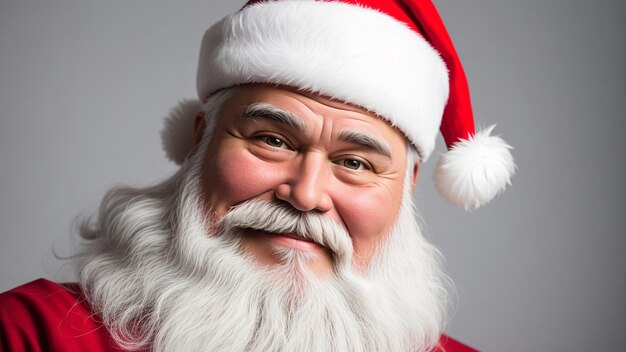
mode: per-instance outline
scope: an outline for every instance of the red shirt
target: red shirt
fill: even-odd
[[[61,285],[44,279],[40,279],[0,294],[0,351],[88,351],[92,352],[121,351],[115,344],[106,328],[91,314],[91,310],[85,301],[77,284],[65,284]],[[478,351],[446,336],[442,335],[439,348],[434,352],[475,352]]]

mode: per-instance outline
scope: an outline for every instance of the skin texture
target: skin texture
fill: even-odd
[[[355,266],[362,269],[366,267],[377,245],[393,227],[400,207],[407,155],[407,142],[402,133],[380,118],[360,108],[313,94],[307,94],[287,88],[258,85],[237,87],[235,94],[225,105],[218,121],[204,161],[202,183],[205,205],[214,221],[219,221],[231,207],[248,200],[255,199],[286,203],[298,210],[319,212],[345,227],[350,235],[353,245]],[[280,261],[274,250],[279,247],[304,251],[310,257],[309,268],[321,276],[332,271],[332,253],[316,244],[298,239],[298,234],[271,234],[261,231],[249,231],[244,234],[241,245],[263,265],[272,265]],[[298,119],[302,126],[293,126],[262,114],[249,115],[248,107],[260,104],[291,114]],[[367,137],[385,146],[390,155],[362,143],[345,138],[347,132]],[[198,144],[203,135],[205,124],[203,116],[198,114],[194,131],[194,144]],[[416,164],[413,170],[413,185],[417,178],[418,168]]]

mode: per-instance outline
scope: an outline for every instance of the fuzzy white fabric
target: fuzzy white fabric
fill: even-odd
[[[454,144],[452,148],[441,156],[436,167],[434,178],[437,189],[447,200],[456,205],[464,207],[466,210],[475,209],[489,202],[509,185],[516,168],[511,152],[512,147],[499,137],[490,135],[496,126],[493,125],[467,139],[461,140]]]
[[[211,131],[207,131],[198,150],[173,177],[161,184],[145,189],[115,188],[104,199],[96,222],[82,229],[82,236],[89,240],[79,267],[80,281],[90,303],[118,343],[127,348],[149,348],[156,351],[428,351],[436,344],[445,318],[448,282],[440,268],[440,254],[422,235],[416,221],[410,193],[411,167],[407,168],[401,209],[397,222],[385,243],[378,249],[366,273],[353,271],[351,241],[345,230],[320,214],[310,213],[304,214],[268,203],[246,203],[230,211],[221,224],[208,224],[201,205],[199,178]],[[326,245],[333,253],[335,273],[329,278],[319,278],[307,270],[307,258],[294,251],[282,251],[283,264],[269,270],[260,266],[238,247],[242,228],[261,228],[278,231],[290,231],[296,227],[303,235]],[[215,111],[207,111],[207,119],[213,119],[226,96],[218,92],[208,103]]]
[[[324,95],[368,109],[398,127],[417,148],[422,161],[426,161],[433,149],[449,90],[448,75],[444,61],[426,40],[398,20],[376,10],[334,1],[270,1],[253,4],[225,18],[208,29],[203,37],[197,77],[197,88],[200,100],[204,101],[214,92],[224,88],[247,83],[263,83],[285,85]]]
[[[170,110],[169,114],[165,119],[164,127],[161,133],[162,144],[168,158],[180,166],[185,160],[192,148],[192,136],[194,119],[203,104],[195,99],[181,100],[175,107]]]

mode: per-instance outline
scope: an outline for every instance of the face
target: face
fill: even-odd
[[[225,105],[216,126],[204,160],[202,182],[205,205],[213,221],[219,221],[231,207],[252,199],[285,203],[302,212],[317,212],[342,225],[349,233],[353,246],[353,260],[357,268],[365,268],[376,248],[393,227],[400,208],[406,164],[406,140],[402,134],[383,120],[359,108],[322,97],[282,88],[255,85],[240,87]],[[264,265],[278,264],[280,260],[276,248],[285,248],[307,253],[309,269],[321,275],[332,272],[332,253],[315,243],[305,240],[296,233],[270,233],[262,231],[246,231],[242,238],[242,248]],[[200,135],[205,125],[198,123],[194,134]]]

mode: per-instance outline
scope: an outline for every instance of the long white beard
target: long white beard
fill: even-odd
[[[114,189],[104,199],[95,228],[82,227],[82,236],[89,240],[79,263],[80,283],[95,313],[99,315],[117,343],[128,349],[151,348],[155,351],[428,351],[436,345],[445,319],[448,281],[440,268],[440,254],[423,237],[415,219],[409,192],[405,191],[398,220],[393,230],[375,254],[366,272],[356,272],[352,266],[352,245],[349,237],[342,228],[321,216],[297,214],[283,207],[265,205],[245,204],[228,213],[220,224],[209,224],[200,204],[199,190],[200,158],[196,157],[189,165],[163,184],[144,190]],[[241,229],[260,227],[272,232],[299,227],[297,232],[327,246],[333,253],[334,274],[322,279],[308,270],[306,254],[294,250],[280,250],[281,264],[271,268],[263,267],[240,249]]]

